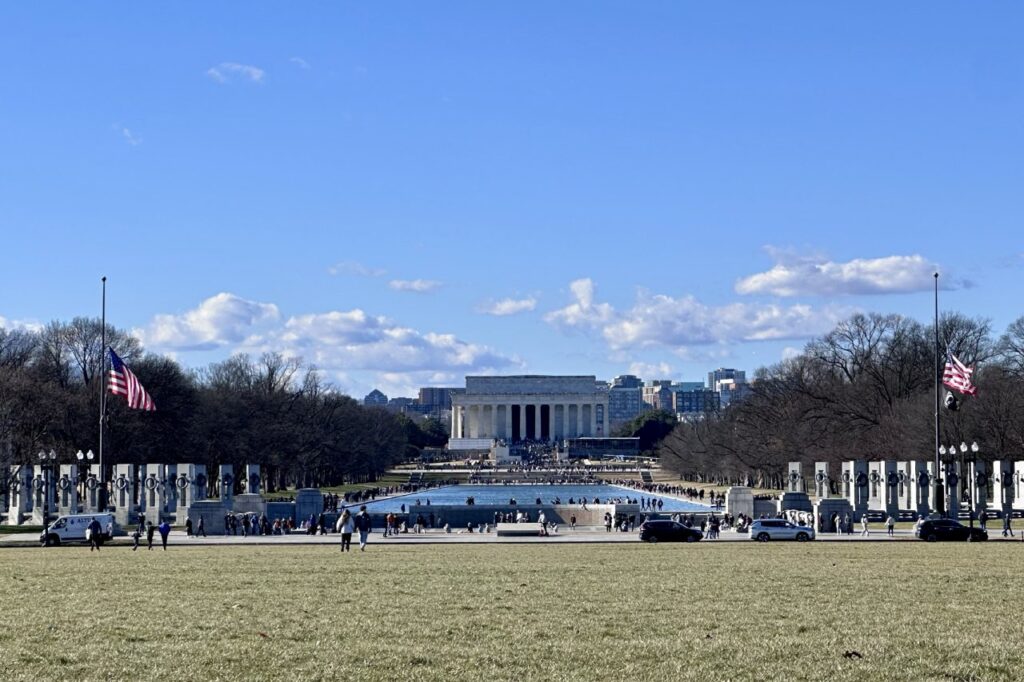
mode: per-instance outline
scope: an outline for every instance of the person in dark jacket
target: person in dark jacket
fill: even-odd
[[[98,519],[93,518],[88,526],[90,546],[90,552],[94,550],[99,551],[102,538],[102,529]]]
[[[360,513],[355,516],[355,527],[359,534],[359,542],[361,551],[365,551],[365,549],[372,526],[371,519],[364,504],[360,509]]]
[[[153,548],[153,544],[154,534],[156,529],[151,522],[147,522],[146,527],[147,549],[151,550]]]

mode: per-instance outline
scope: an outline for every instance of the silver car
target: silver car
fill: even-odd
[[[815,531],[811,528],[794,524],[784,519],[759,519],[752,523],[750,529],[750,539],[762,542],[767,542],[771,540],[793,540],[802,542],[815,539]]]

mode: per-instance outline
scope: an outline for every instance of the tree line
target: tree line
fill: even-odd
[[[128,410],[122,397],[108,395],[105,420],[104,463],[197,463],[211,467],[221,464],[260,464],[271,490],[295,485],[315,487],[376,480],[389,466],[417,456],[421,447],[440,446],[448,439],[444,425],[434,419],[422,424],[380,408],[368,408],[326,384],[316,370],[272,352],[256,358],[241,354],[199,370],[187,370],[171,358],[145,353],[139,341],[126,332],[107,325],[106,342],[124,360],[156,402],[157,412]],[[101,386],[105,390],[101,361],[101,321],[82,317],[67,322],[55,321],[38,330],[0,329],[0,465],[35,463],[39,450],[59,452],[62,462],[71,462],[74,451],[98,450]]]
[[[789,461],[838,463],[851,459],[933,460],[935,455],[935,327],[899,315],[857,314],[837,325],[832,331],[808,343],[801,354],[756,372],[749,397],[701,420],[679,423],[657,446],[663,465],[689,478],[726,482],[748,481],[780,487]],[[978,394],[963,398],[955,412],[940,405],[940,442],[945,445],[978,442],[980,460],[1024,460],[1024,317],[1017,319],[999,336],[994,335],[989,321],[951,313],[939,318],[940,373],[947,347],[975,371],[973,376]]]

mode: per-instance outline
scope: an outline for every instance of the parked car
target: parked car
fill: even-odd
[[[700,530],[688,527],[681,523],[670,520],[650,520],[641,523],[639,535],[641,541],[650,542],[693,542],[701,540],[703,536]]]
[[[815,539],[815,530],[809,527],[797,525],[784,519],[757,519],[750,526],[750,539],[766,543],[771,540],[793,540],[801,542]]]
[[[952,519],[936,519],[923,521],[915,530],[915,535],[919,538],[930,542],[939,541],[965,541],[969,539],[973,541],[983,541],[988,539],[988,532],[980,528],[970,528]]]

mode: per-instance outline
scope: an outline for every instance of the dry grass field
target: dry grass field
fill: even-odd
[[[328,547],[173,547],[167,552],[108,547],[98,555],[80,547],[0,549],[1,678],[15,680],[151,679],[166,680],[777,680],[1007,680],[1024,678],[1024,621],[1020,617],[1022,544],[945,545],[864,543],[637,545],[539,545],[371,546],[368,552],[343,555]]]

